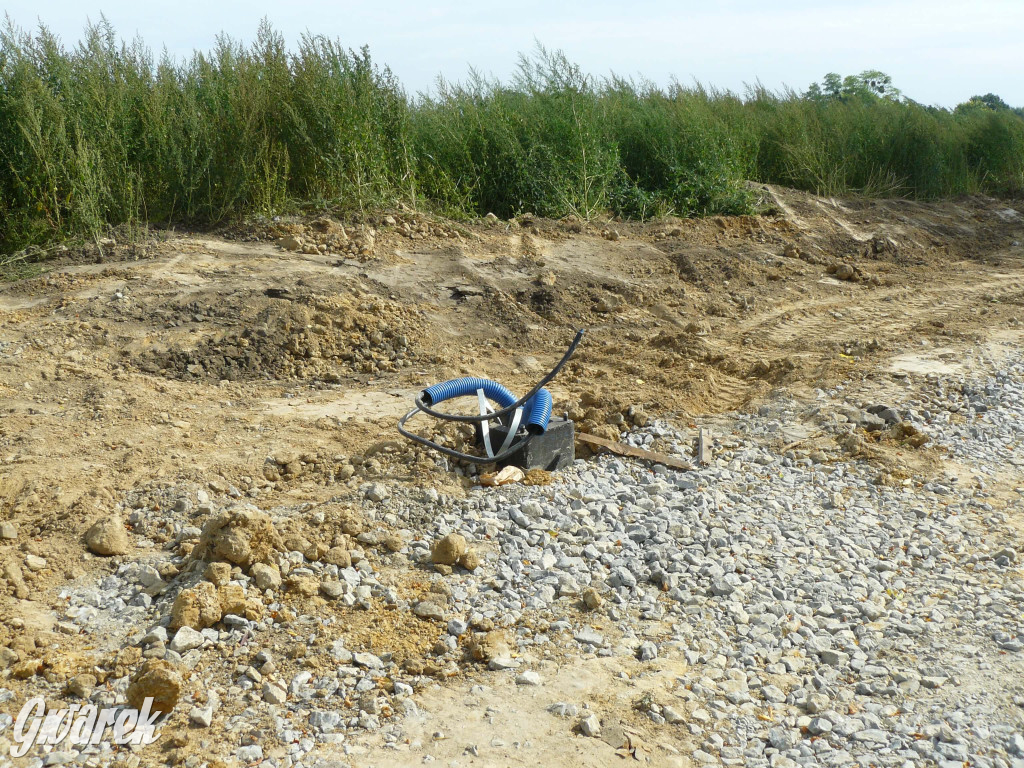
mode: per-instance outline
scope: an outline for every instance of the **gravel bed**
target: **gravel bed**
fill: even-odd
[[[966,471],[925,482],[882,480],[877,467],[860,460],[815,461],[780,455],[770,447],[801,410],[797,403],[779,400],[753,414],[733,414],[715,442],[713,463],[687,473],[611,457],[576,462],[550,486],[473,489],[464,500],[374,483],[363,488],[362,511],[398,531],[391,562],[424,569],[431,566],[431,542],[454,531],[466,537],[483,559],[478,569],[445,571],[446,603],[407,601],[380,580],[370,561],[355,550],[342,564],[320,562],[297,551],[282,553],[278,581],[262,593],[309,581],[321,594],[352,607],[377,599],[439,625],[443,638],[434,650],[440,667],[466,663],[457,638],[492,628],[508,628],[517,652],[488,657],[489,668],[529,687],[546,683],[522,658],[624,656],[649,664],[662,657],[686,660],[674,691],[634,704],[657,728],[682,729],[694,765],[779,767],[859,765],[1024,768],[1024,582],[1021,578],[1019,493],[1008,506],[1004,494],[1024,485],[1024,361],[1001,362],[986,378],[929,377],[892,408],[946,449]],[[357,652],[333,644],[334,671],[303,671],[284,680],[275,675],[275,656],[266,649],[229,686],[189,712],[192,725],[209,728],[222,699],[250,702],[229,726],[236,731],[266,712],[288,753],[270,756],[259,743],[230,748],[233,760],[282,768],[318,764],[318,749],[347,750],[346,732],[375,731],[397,749],[403,741],[402,715],[414,713],[419,672],[400,671],[389,655]],[[165,630],[176,570],[156,551],[151,559],[125,563],[100,583],[67,589],[64,623],[112,642],[140,645],[146,658],[162,657],[190,670],[214,647],[229,655],[258,648],[274,622],[226,615],[222,628]],[[166,504],[162,525],[178,540],[200,536],[190,503]],[[659,421],[627,438],[636,445],[687,446],[690,437]],[[47,760],[99,765],[113,759],[109,744]],[[94,703],[124,704],[127,676],[92,694]],[[313,615],[296,617],[294,627],[312,637],[332,619]],[[593,710],[573,725],[584,735],[598,734],[601,712]],[[233,570],[229,581],[252,594],[259,577]],[[583,714],[585,701],[567,701],[551,717]],[[386,673],[395,681],[387,697],[378,695],[375,680]],[[215,505],[200,491],[199,509],[212,513]],[[379,545],[375,532],[358,537],[367,548]],[[185,764],[197,768],[204,762],[193,754]]]

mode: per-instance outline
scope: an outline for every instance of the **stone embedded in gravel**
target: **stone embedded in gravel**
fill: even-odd
[[[578,727],[580,731],[584,736],[591,737],[599,737],[601,732],[601,727],[599,719],[596,714],[592,714],[580,720]]]
[[[475,636],[471,639],[467,646],[472,658],[478,661],[489,662],[497,658],[510,656],[509,638],[506,632],[501,630],[492,630]]]
[[[158,625],[149,630],[142,638],[140,642],[144,645],[148,645],[156,643],[166,643],[168,639],[168,633],[166,628]]]
[[[780,703],[785,701],[786,697],[785,693],[775,685],[767,685],[762,687],[761,692],[765,700],[771,703]]]
[[[284,580],[285,587],[288,592],[307,597],[311,597],[317,594],[320,588],[320,583],[318,579],[311,575],[290,575]]]
[[[462,567],[471,572],[476,570],[481,565],[482,560],[478,552],[474,549],[469,549],[459,558],[458,563]]]
[[[515,679],[516,684],[522,686],[537,686],[541,684],[542,680],[539,674],[531,669],[518,674]]]
[[[0,539],[7,540],[15,540],[18,536],[18,530],[15,523],[9,521],[0,522]]]
[[[595,646],[601,646],[604,642],[604,638],[603,634],[589,627],[585,627],[575,633],[573,637],[578,642]]]
[[[277,239],[277,245],[285,250],[292,251],[301,251],[304,243],[301,237],[291,234],[287,234]]]
[[[547,707],[547,711],[559,717],[574,717],[578,715],[578,708],[575,704],[564,702],[557,702]]]
[[[183,686],[183,679],[174,665],[162,659],[149,659],[131,676],[126,695],[129,706],[141,710],[147,697],[153,698],[152,711],[166,713],[172,711],[179,699]]]
[[[683,714],[679,712],[671,706],[667,705],[662,707],[661,714],[669,724],[678,724],[685,721]]]
[[[1024,734],[1017,733],[1012,735],[1007,744],[1006,750],[1010,753],[1024,758]]]
[[[603,603],[603,599],[597,590],[592,587],[587,587],[582,594],[582,598],[584,603],[588,609],[593,610],[600,608]]]
[[[494,671],[500,671],[517,669],[520,665],[520,663],[509,656],[503,656],[492,657],[488,662],[488,669]]]
[[[417,617],[437,621],[444,621],[446,613],[444,608],[433,601],[424,600],[418,602],[414,607],[413,612]]]
[[[256,745],[251,745],[238,748],[235,754],[236,758],[243,764],[255,763],[263,759],[264,754],[262,746]]]
[[[131,547],[130,541],[122,519],[119,515],[110,515],[97,520],[86,532],[84,538],[86,544],[90,551],[97,555],[106,556],[123,555],[128,553]]]
[[[465,537],[456,533],[451,533],[436,541],[431,550],[431,561],[435,564],[453,566],[467,553],[467,543]]]
[[[190,722],[200,727],[210,727],[213,718],[214,708],[211,706],[203,707],[193,706],[189,714],[189,718]]]
[[[637,651],[637,658],[641,661],[650,661],[658,658],[658,648],[653,642],[647,641],[640,645]]]
[[[212,562],[207,567],[203,575],[204,580],[210,582],[219,587],[227,584],[231,576],[231,567],[228,563],[222,562]]]
[[[382,669],[385,663],[377,656],[368,652],[357,652],[353,654],[353,661],[357,666],[373,669]]]
[[[189,626],[182,626],[175,634],[168,646],[173,651],[177,653],[182,654],[194,648],[199,648],[205,641],[204,635]]]
[[[321,595],[330,600],[337,600],[341,598],[347,593],[348,585],[344,582],[333,580],[320,582],[319,590]]]
[[[387,485],[380,483],[375,483],[368,488],[365,495],[367,499],[373,502],[381,502],[389,498],[391,494],[390,490]]]
[[[246,568],[257,562],[272,564],[275,552],[284,550],[284,544],[267,513],[251,508],[237,507],[217,514],[204,525],[198,542],[192,554],[193,558],[209,561],[220,560]]]
[[[68,682],[67,689],[69,693],[84,699],[89,698],[98,683],[98,679],[95,675],[88,673],[84,673],[74,677]]]
[[[176,598],[173,604],[168,629],[172,631],[185,626],[200,630],[211,626],[219,621],[222,617],[220,597],[216,588],[211,582],[201,581],[194,588],[182,590]]]
[[[337,566],[342,569],[351,567],[351,555],[347,548],[340,546],[336,546],[328,549],[323,558],[324,562]]]
[[[832,730],[832,724],[828,719],[821,717],[816,717],[811,720],[807,727],[808,731],[811,735],[818,736],[828,733]]]
[[[844,666],[849,662],[850,656],[844,652],[833,650],[825,650],[818,655],[823,663],[832,666]]]
[[[239,584],[224,584],[218,588],[218,599],[222,616],[229,615],[245,616],[246,612],[247,604],[245,592]]]
[[[447,624],[447,630],[448,634],[457,637],[461,636],[467,632],[468,628],[467,622],[453,617]]]
[[[268,681],[263,683],[262,692],[262,697],[265,702],[277,706],[285,704],[287,697],[287,691],[282,687],[274,683]]]
[[[818,693],[808,695],[805,705],[805,709],[808,713],[813,714],[823,712],[828,709],[831,703],[828,696]]]
[[[279,570],[277,566],[263,563],[256,563],[250,569],[250,575],[253,579],[257,588],[262,591],[270,590],[275,591],[279,590],[282,584],[282,578]]]

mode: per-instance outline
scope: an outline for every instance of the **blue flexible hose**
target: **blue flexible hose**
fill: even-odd
[[[552,396],[546,388],[542,388],[527,403],[524,407],[524,412],[529,414],[526,420],[526,429],[533,434],[544,434],[548,425],[552,410]]]
[[[504,386],[494,381],[473,377],[465,377],[436,384],[423,390],[420,397],[429,407],[449,399],[475,394],[479,390],[483,390],[486,397],[504,408],[517,402],[517,398]],[[551,416],[552,400],[550,393],[545,389],[541,389],[523,405],[524,419],[527,430],[533,434],[541,434],[545,432]]]

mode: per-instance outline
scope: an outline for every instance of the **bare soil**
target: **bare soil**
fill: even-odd
[[[522,394],[559,358],[578,327],[588,332],[579,353],[552,385],[556,412],[568,412],[585,431],[608,437],[654,416],[685,425],[720,412],[753,407],[779,387],[802,395],[840,381],[871,382],[903,367],[955,365],[963,352],[1002,335],[1019,336],[1024,318],[1024,204],[980,198],[938,203],[822,199],[789,190],[764,188],[775,214],[647,223],[547,221],[526,215],[509,222],[452,223],[405,210],[358,222],[290,221],[200,235],[161,233],[145,243],[72,254],[40,276],[0,286],[0,520],[17,523],[19,539],[0,542],[0,644],[40,654],[60,645],[46,674],[70,676],[90,663],[90,648],[55,632],[45,615],[64,583],[109,572],[107,562],[87,556],[81,536],[93,520],[123,500],[157,498],[163,489],[193,482],[215,494],[261,488],[261,507],[307,502],[318,505],[367,481],[419,485],[458,495],[468,482],[398,436],[394,424],[423,386],[464,374],[493,378]],[[912,472],[937,461],[927,447],[868,445],[889,472]],[[23,573],[29,595],[23,600],[1,566],[30,553],[46,558],[47,568]],[[341,224],[364,235],[359,256],[332,246],[331,233]],[[614,749],[598,756],[592,739],[563,764],[595,765],[614,758]],[[428,644],[396,620],[358,629],[407,636],[412,647]],[[320,245],[313,254],[283,250],[275,240],[294,233]],[[587,672],[611,687],[627,685],[608,670]],[[506,700],[514,717],[520,697],[540,695],[520,690]],[[579,677],[571,670],[551,674],[568,685]],[[456,444],[467,436],[448,427],[445,438]]]

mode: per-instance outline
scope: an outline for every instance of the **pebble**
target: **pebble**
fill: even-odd
[[[173,651],[180,654],[203,645],[206,640],[202,633],[188,626],[183,626],[177,630],[168,647]]]
[[[528,670],[518,674],[515,679],[516,684],[522,686],[537,686],[541,685],[542,680],[540,675],[536,671]]]
[[[582,719],[581,719],[578,725],[580,731],[584,736],[591,737],[600,737],[601,729],[600,721],[596,714],[592,714]]]

